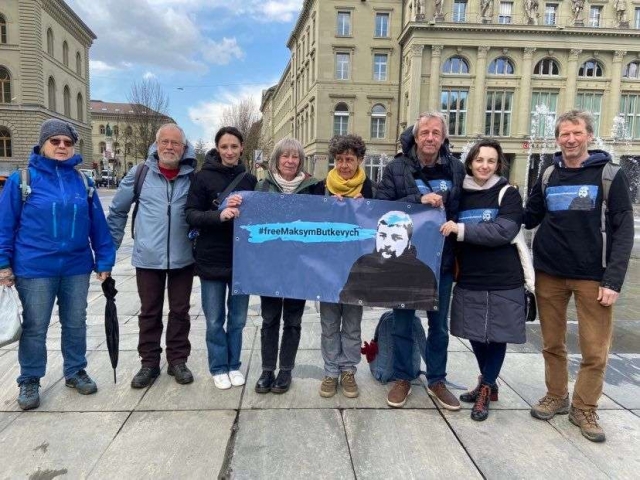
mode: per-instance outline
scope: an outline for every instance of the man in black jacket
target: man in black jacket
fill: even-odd
[[[553,172],[548,176],[548,183],[544,186],[544,174],[534,186],[526,208],[525,228],[539,227],[533,245],[537,300],[542,332],[547,393],[531,410],[532,417],[547,420],[558,414],[569,414],[569,420],[580,428],[583,435],[591,441],[600,442],[605,441],[605,434],[597,422],[597,403],[602,393],[604,377],[612,335],[613,308],[623,284],[634,240],[634,222],[628,180],[620,168],[610,184],[607,199],[603,198],[603,169],[612,160],[607,152],[587,149],[593,137],[593,120],[589,112],[573,110],[560,116],[556,122],[555,135],[560,152],[555,155]],[[566,337],[567,307],[572,293],[575,298],[578,322],[579,342],[582,358],[570,407],[569,403]],[[571,207],[577,191],[580,196],[596,191],[595,202],[585,203],[579,208]],[[606,214],[606,234],[601,233],[601,214]],[[607,211],[603,212],[603,200],[607,200]]]
[[[402,151],[385,169],[376,195],[377,199],[426,204],[436,208],[445,207],[448,220],[456,220],[461,189],[465,173],[462,163],[450,154],[448,146],[446,117],[439,112],[428,112],[420,115],[415,125],[404,132],[401,137]],[[448,313],[453,280],[453,269],[454,263],[452,239],[447,238],[444,244],[438,290],[438,310],[428,311],[427,360],[428,392],[440,407],[452,410],[460,410],[460,404],[456,397],[448,390],[445,383],[448,341]],[[394,309],[394,374],[396,381],[388,395],[387,402],[390,407],[403,407],[411,390],[412,354],[413,346],[413,320],[415,311],[411,309]]]

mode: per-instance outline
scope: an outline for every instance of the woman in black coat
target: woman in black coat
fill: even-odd
[[[244,385],[245,379],[240,370],[240,359],[243,329],[246,323],[249,295],[232,295],[233,220],[239,213],[238,208],[242,201],[241,196],[226,191],[232,182],[237,181],[231,191],[254,190],[257,182],[256,178],[248,172],[240,160],[243,149],[243,136],[235,127],[222,127],[215,136],[216,147],[207,153],[204,165],[192,182],[186,205],[186,218],[189,225],[199,230],[195,249],[196,273],[201,279],[202,306],[206,320],[206,340],[210,372],[213,376],[215,386],[220,389]],[[223,327],[227,316],[226,332]]]
[[[458,222],[448,221],[440,228],[443,235],[457,234],[458,248],[459,274],[453,295],[450,330],[452,334],[470,340],[481,373],[478,385],[474,390],[460,396],[461,401],[475,403],[470,418],[480,421],[487,418],[490,401],[498,400],[498,388],[496,382],[505,357],[507,343],[522,343],[526,342],[524,275],[516,246],[511,243],[520,230],[523,218],[522,198],[516,189],[508,186],[507,180],[500,176],[505,161],[500,144],[496,141],[488,139],[476,143],[471,149],[465,161],[466,176],[463,183]]]

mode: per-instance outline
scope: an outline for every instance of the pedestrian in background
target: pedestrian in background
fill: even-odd
[[[206,154],[205,163],[192,182],[186,205],[187,224],[198,229],[195,252],[196,272],[201,282],[202,306],[206,321],[206,338],[209,366],[216,388],[223,389],[244,385],[245,379],[240,369],[241,365],[242,334],[247,318],[249,295],[232,295],[233,221],[239,214],[242,197],[231,191],[254,190],[257,182],[256,178],[248,172],[240,160],[243,150],[243,136],[236,127],[223,127],[215,134],[215,146]],[[225,206],[220,205],[227,199]]]
[[[49,119],[41,125],[39,142],[31,154],[26,172],[15,172],[9,178],[0,198],[0,285],[9,286],[15,282],[23,308],[23,331],[19,342],[18,357],[20,365],[18,406],[25,411],[40,406],[39,383],[46,371],[47,356],[46,339],[54,304],[57,300],[61,332],[61,344],[65,385],[84,395],[96,393],[98,387],[86,372],[86,322],[87,300],[91,270],[95,271],[98,279],[102,282],[109,276],[115,261],[115,249],[94,183],[74,168],[84,161],[74,150],[79,135],[71,124],[57,119]]]

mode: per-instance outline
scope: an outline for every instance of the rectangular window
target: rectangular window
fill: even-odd
[[[373,79],[376,81],[387,81],[388,59],[388,54],[374,54],[373,71]]]
[[[615,140],[636,140],[640,139],[640,95],[636,94],[624,94],[621,96],[620,111],[620,117],[623,121],[615,134],[617,138]]]
[[[602,8],[601,6],[591,6],[590,8],[589,17],[589,21],[588,25],[591,27],[599,27],[600,25],[601,18]]]
[[[350,73],[350,55],[347,53],[336,53],[336,79],[341,80],[348,80]]]
[[[467,0],[454,0],[452,16],[453,22],[466,22],[466,16]]]
[[[554,138],[555,132],[555,122],[557,110],[558,92],[533,91],[531,100],[530,133],[534,138]]]
[[[512,110],[512,106],[513,92],[509,91],[488,91],[487,96],[485,124],[485,134],[491,136],[510,136],[510,125]]]
[[[441,93],[441,111],[447,115],[449,120],[448,133],[453,136],[457,135],[464,136],[466,133],[466,126],[468,95],[468,90],[460,90],[452,88],[450,89],[443,89]]]
[[[375,19],[375,29],[374,36],[377,37],[385,37],[383,38],[389,37],[389,13],[377,13]]]
[[[334,135],[346,135],[348,132],[348,112],[346,115],[342,114],[338,114],[334,115],[334,127],[333,131]]]
[[[340,10],[337,14],[337,36],[351,36],[351,16],[350,12],[340,12]]]
[[[372,116],[371,121],[371,139],[385,139],[385,134],[386,118],[383,116]]]
[[[636,29],[640,29],[640,8],[635,8],[634,24],[634,28]]]
[[[598,92],[578,92],[576,99],[576,108],[586,110],[590,112],[594,119],[594,137],[599,137],[599,130],[601,111],[602,93]]]
[[[512,22],[513,2],[509,2],[501,1],[499,7],[499,14],[498,23],[503,24],[511,24]]]
[[[555,25],[556,23],[557,12],[558,8],[558,4],[554,3],[547,3],[545,6],[544,25]]]

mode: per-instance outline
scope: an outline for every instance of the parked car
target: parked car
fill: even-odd
[[[80,169],[81,174],[82,173],[93,180],[93,181],[97,183],[98,182],[97,173],[94,169]]]
[[[97,186],[107,187],[112,186],[117,187],[118,183],[117,179],[113,174],[113,173],[107,170],[102,170],[100,178],[97,182]]]

